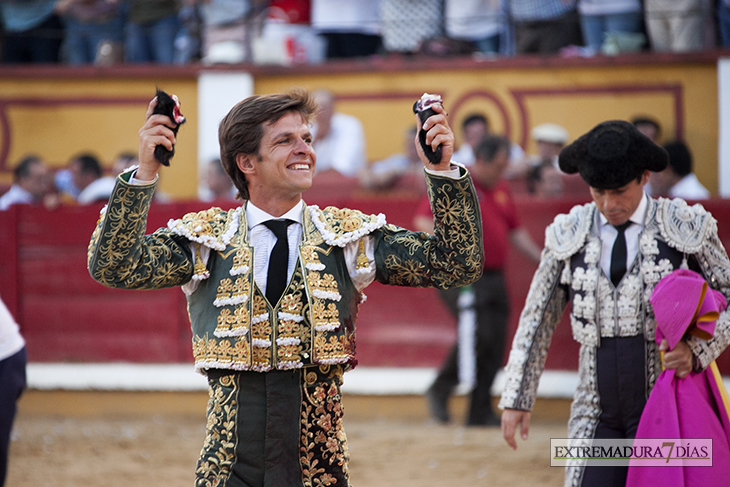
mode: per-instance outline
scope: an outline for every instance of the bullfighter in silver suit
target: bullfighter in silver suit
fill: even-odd
[[[506,367],[507,380],[501,399],[503,437],[512,448],[516,448],[515,434],[519,427],[523,439],[527,438],[531,413],[552,334],[569,301],[571,305],[570,319],[574,339],[580,343],[579,384],[574,396],[569,423],[569,438],[633,438],[647,397],[662,369],[661,351],[667,349],[666,340],[657,346],[655,340],[656,321],[649,300],[655,286],[662,277],[679,268],[690,268],[702,274],[710,285],[730,299],[730,261],[717,233],[717,222],[701,205],[691,206],[681,199],[652,199],[642,191],[651,171],[660,171],[667,166],[668,154],[625,121],[610,121],[600,124],[562,151],[559,160],[560,168],[567,173],[579,173],[589,185],[593,202],[575,207],[567,214],[559,215],[548,228],[540,264],[533,278]],[[688,336],[672,350],[664,354],[664,368],[675,369],[676,377],[685,377],[691,370],[703,370],[724,350],[730,340],[730,312],[720,314],[715,335],[710,341]],[[566,467],[565,486],[625,486],[627,467],[586,467],[584,462],[576,461]]]

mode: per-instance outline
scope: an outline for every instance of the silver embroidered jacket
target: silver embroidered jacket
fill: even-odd
[[[567,303],[571,302],[570,320],[574,339],[581,344],[579,362],[579,384],[574,396],[569,427],[569,438],[591,438],[600,413],[595,371],[595,353],[602,337],[636,336],[643,333],[646,339],[646,374],[647,396],[661,370],[655,338],[655,321],[649,300],[655,285],[664,276],[683,265],[687,265],[703,275],[711,286],[730,298],[730,261],[717,235],[717,221],[700,205],[689,206],[684,200],[652,199],[648,205],[644,228],[639,238],[639,251],[637,257],[616,289],[600,268],[601,244],[598,229],[598,211],[594,203],[574,207],[568,214],[559,215],[546,230],[545,246],[539,266],[533,278],[505,370],[507,377],[499,408],[531,410],[534,404],[539,380],[543,370],[553,331],[560,321]],[[699,366],[705,368],[723,351],[730,341],[730,311],[725,311],[718,318],[714,339],[707,341],[692,337],[688,342]],[[581,468],[577,466],[566,475],[566,485],[579,485]]]

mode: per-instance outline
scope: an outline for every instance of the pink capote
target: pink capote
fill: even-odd
[[[730,486],[730,420],[728,416],[727,395],[714,362],[703,372],[693,372],[683,379],[675,378],[673,369],[664,370],[660,375],[649,397],[639,423],[636,438],[675,439],[712,438],[713,467],[688,466],[682,467],[653,467],[630,465],[626,487],[664,486],[675,487]],[[663,337],[667,339],[671,351],[687,332],[705,339],[712,338],[717,318],[728,304],[720,292],[711,289],[700,275],[690,270],[679,269],[664,277],[657,285],[650,300],[657,320],[656,342],[660,343]]]

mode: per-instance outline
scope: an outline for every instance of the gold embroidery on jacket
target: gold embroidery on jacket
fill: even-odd
[[[304,321],[303,311],[304,307],[304,286],[301,267],[297,266],[290,285],[282,298],[277,316],[277,336],[276,340],[277,350],[277,369],[284,369],[299,368],[303,366],[302,353],[303,349]]]
[[[365,251],[365,247],[364,240],[361,239],[359,242],[358,252],[356,260],[356,270],[367,269],[369,266],[369,262]]]
[[[193,342],[193,356],[197,367],[201,368],[212,367],[228,367],[238,370],[247,370],[251,367],[250,362],[251,353],[249,348],[248,341],[237,339],[233,345],[230,340],[226,339],[216,340],[218,339],[206,337],[194,337]]]
[[[304,487],[336,486],[349,487],[349,453],[347,441],[342,422],[343,412],[341,401],[341,388],[343,369],[339,367],[321,366],[317,369],[308,369],[304,374],[302,397],[300,449],[300,462]]]
[[[233,375],[225,375],[217,379],[209,379],[209,398],[207,412],[207,434],[201,455],[196,468],[196,487],[209,487],[221,485],[230,477],[235,460],[236,432],[238,405],[236,399],[238,391],[238,386]]]

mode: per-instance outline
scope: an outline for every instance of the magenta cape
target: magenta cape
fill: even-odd
[[[691,373],[683,379],[674,378],[674,370],[664,370],[660,375],[649,397],[639,423],[636,438],[677,439],[712,438],[712,467],[694,466],[673,467],[665,466],[638,466],[630,462],[626,487],[641,487],[655,485],[674,487],[705,487],[730,485],[730,420],[728,416],[727,395],[714,362],[705,371]],[[703,338],[710,338],[714,332],[714,325],[719,314],[727,305],[724,297],[718,292],[710,289],[700,275],[688,270],[680,269],[663,278],[656,287],[651,299],[657,321],[657,343],[666,337],[672,349],[687,331]]]

